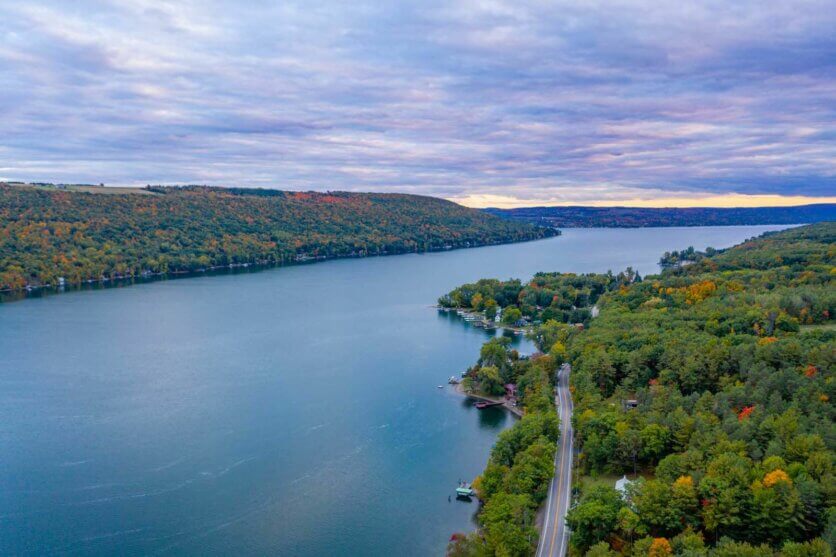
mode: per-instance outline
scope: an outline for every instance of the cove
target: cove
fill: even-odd
[[[658,271],[656,263],[664,250],[729,246],[779,226],[738,227],[627,229],[568,229],[559,237],[527,243],[415,255],[332,261],[246,273],[151,282],[128,287],[76,291],[0,305],[0,553],[16,555],[66,554],[255,555],[441,555],[451,533],[472,529],[476,505],[447,501],[458,479],[471,479],[482,470],[496,434],[513,421],[503,410],[478,411],[448,388],[435,388],[474,362],[487,333],[431,308],[438,296],[462,283],[485,277],[528,279],[536,271],[597,272],[635,267],[644,275]],[[516,339],[523,353],[533,351],[528,341]]]

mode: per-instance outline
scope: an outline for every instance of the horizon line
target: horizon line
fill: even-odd
[[[176,187],[184,187],[191,186],[299,192],[334,192],[420,195],[447,200],[469,208],[506,210],[511,209],[563,207],[649,209],[734,209],[757,208],[787,208],[819,205],[836,204],[836,196],[789,196],[777,194],[747,194],[731,193],[716,195],[691,196],[687,195],[652,198],[635,197],[626,199],[585,199],[559,200],[522,199],[510,196],[491,194],[473,194],[466,196],[449,196],[426,194],[407,191],[393,191],[322,189],[288,189],[275,187],[223,185],[188,183],[107,184],[101,183],[31,181],[0,179],[1,184],[35,186],[39,185],[141,189],[149,186]]]

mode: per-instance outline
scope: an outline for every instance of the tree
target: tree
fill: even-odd
[[[555,445],[544,437],[540,437],[536,441],[515,457],[514,464],[505,479],[505,486],[509,493],[530,494],[537,504],[545,499],[548,491],[549,481],[553,477]]]
[[[594,348],[585,353],[579,368],[580,373],[587,375],[591,378],[605,396],[612,394],[616,379],[616,371],[608,352],[602,348]]]
[[[462,534],[454,534],[447,546],[446,557],[487,557],[491,555],[483,537],[476,531],[466,535]]]
[[[484,306],[485,317],[490,320],[494,320],[496,316],[498,310],[498,306],[496,301],[491,298],[485,299]]]
[[[479,368],[476,376],[480,390],[488,394],[495,395],[500,395],[504,393],[504,388],[503,383],[497,368],[493,366],[484,366]]]
[[[509,355],[508,348],[509,340],[505,337],[501,337],[492,339],[484,344],[480,350],[479,364],[483,366],[492,366],[500,369],[507,368],[509,364]]]
[[[670,430],[666,427],[656,424],[650,424],[640,431],[641,446],[641,453],[642,457],[652,462],[656,462],[664,453],[668,444],[670,436]]]
[[[532,550],[537,539],[536,531],[533,527],[535,513],[533,500],[527,495],[521,494],[511,494],[499,492],[486,503],[480,516],[480,520],[484,528],[486,541],[488,548],[493,554],[511,557],[518,556],[527,556]]]
[[[582,501],[568,512],[566,522],[572,533],[571,544],[583,553],[592,546],[604,540],[616,527],[620,510],[624,504],[619,493],[613,487],[597,486],[586,495]]]
[[[495,494],[502,490],[505,483],[505,479],[509,471],[509,467],[491,461],[490,460],[483,473],[474,480],[473,486],[481,500],[485,501],[489,499]]]
[[[671,501],[670,505],[675,519],[678,524],[677,529],[685,527],[692,528],[698,528],[700,521],[698,506],[698,498],[692,476],[681,476],[671,485]]]
[[[545,437],[548,441],[554,443],[558,440],[559,432],[559,421],[555,412],[551,412],[527,414],[513,427],[500,433],[491,453],[491,460],[495,463],[511,467],[517,454],[525,450],[541,437]]]
[[[590,549],[585,553],[585,557],[617,557],[617,553],[611,549],[609,544],[605,542],[600,542],[588,548]]]
[[[540,350],[545,351],[559,342],[565,346],[568,339],[573,330],[570,326],[552,319],[547,321],[537,328],[535,336],[535,340]]]
[[[752,495],[748,485],[751,462],[735,453],[724,453],[713,460],[709,465],[705,476],[700,483],[700,492],[703,499],[703,520],[707,530],[716,534],[731,534],[741,530],[745,527],[746,514],[752,506]]]
[[[708,551],[705,546],[704,539],[701,533],[688,529],[670,540],[675,555],[683,557],[707,557]]]
[[[799,522],[800,498],[787,474],[779,469],[765,475],[763,482],[757,481],[752,484],[753,502],[751,512],[752,529],[758,534],[756,539],[772,543],[792,538],[795,530]]]
[[[654,538],[648,551],[648,557],[664,557],[672,555],[673,551],[670,542],[665,538]]]
[[[482,294],[478,292],[472,296],[471,301],[471,306],[473,310],[478,311],[482,310],[483,306],[483,298]]]
[[[652,535],[665,535],[678,533],[683,527],[678,510],[673,507],[672,502],[671,488],[663,482],[656,480],[649,480],[639,484],[632,499],[641,521]]]
[[[518,308],[514,307],[506,307],[503,311],[501,320],[503,324],[512,325],[518,321],[522,318],[522,313]]]
[[[831,548],[825,541],[820,538],[801,543],[791,542],[786,542],[781,549],[781,557],[831,557]]]
[[[642,527],[640,517],[627,506],[623,506],[619,511],[618,518],[618,531],[624,535],[632,542],[635,534],[645,534],[648,532]]]

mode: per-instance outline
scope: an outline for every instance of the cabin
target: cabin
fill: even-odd
[[[517,389],[515,384],[511,383],[504,385],[505,393],[506,397],[512,398],[517,396]]]
[[[633,409],[637,408],[639,404],[638,400],[634,399],[627,399],[623,401],[624,409],[627,410]]]

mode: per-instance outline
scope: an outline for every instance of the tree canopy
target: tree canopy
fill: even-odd
[[[640,279],[632,273],[593,275],[538,274],[524,287],[520,281],[481,281],[458,288],[440,300],[454,307],[469,305],[477,294],[542,321],[530,334],[544,355],[527,361],[495,339],[487,343],[470,375],[477,379],[482,366],[491,366],[503,380],[515,380],[531,415],[499,437],[478,486],[487,500],[504,493],[495,506],[514,528],[489,527],[488,515],[480,515],[481,531],[451,544],[451,555],[530,555],[537,544],[528,543],[523,499],[508,499],[508,494],[529,496],[529,506],[542,501],[541,478],[532,471],[514,473],[516,467],[534,460],[538,435],[553,412],[551,376],[559,363],[571,362],[575,433],[582,493],[566,519],[572,532],[573,554],[590,556],[829,557],[836,533],[836,429],[833,404],[836,364],[836,241],[836,223],[823,223],[765,235],[724,251],[688,249],[663,256],[670,264],[660,275]],[[566,311],[570,303],[576,308],[594,304],[601,312],[583,328],[567,326],[562,315],[544,315],[548,309]],[[623,495],[611,485],[585,481],[599,474],[635,473],[639,475]]]
[[[313,259],[428,251],[527,240],[558,234],[554,229],[508,221],[440,199],[413,195],[334,192],[326,193],[199,187],[150,187],[135,193],[113,193],[107,188],[88,188],[78,191],[42,186],[12,186],[0,183],[0,290],[55,284],[62,278],[69,284],[92,280],[188,272],[232,265],[253,264],[280,264]]]
[[[576,549],[602,552],[601,542],[620,554],[723,555],[830,555],[822,536],[832,537],[834,530],[834,463],[836,440],[833,409],[836,332],[832,317],[836,307],[834,276],[836,224],[826,223],[766,235],[718,253],[679,252],[691,265],[673,265],[661,274],[603,295],[600,314],[584,332],[570,336],[566,347],[573,366],[572,383],[575,399],[575,427],[581,471],[589,474],[642,472],[626,500],[612,500],[605,516],[626,512],[635,520],[586,523],[584,517],[601,510],[593,491],[585,494],[570,516]],[[635,399],[637,407],[624,403]]]

